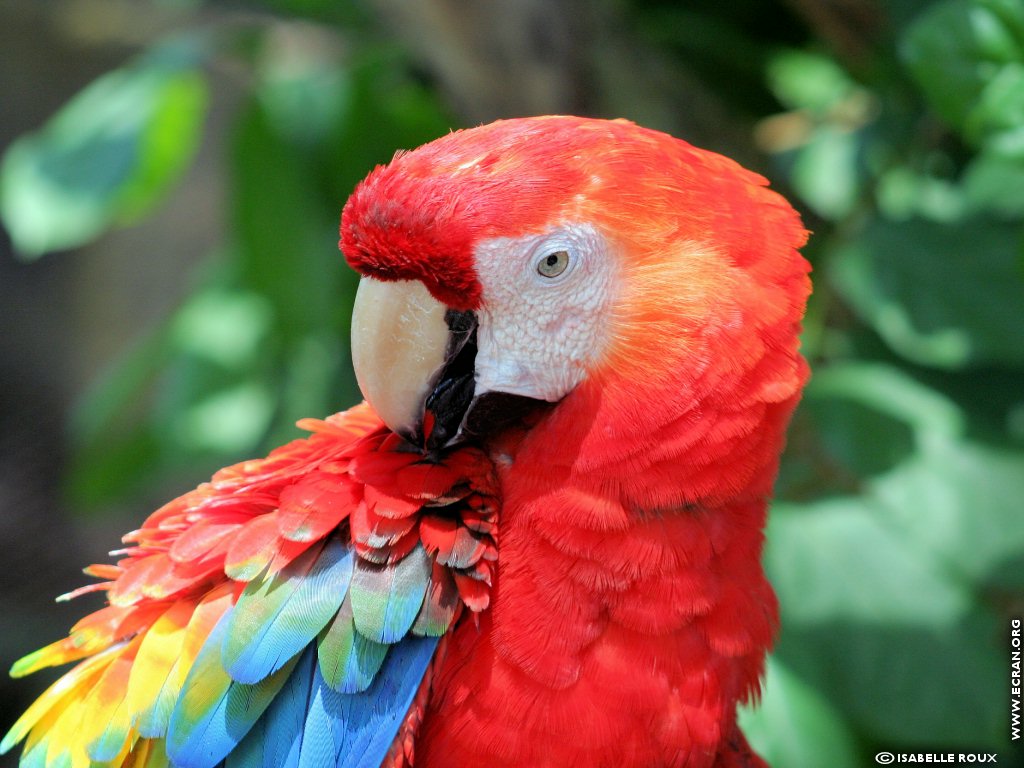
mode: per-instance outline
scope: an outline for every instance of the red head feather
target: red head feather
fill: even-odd
[[[792,270],[791,262],[806,236],[796,216],[783,200],[765,188],[766,181],[724,157],[692,147],[682,140],[620,120],[610,121],[564,116],[549,116],[502,121],[452,133],[412,151],[397,154],[390,164],[377,167],[353,192],[342,212],[340,246],[352,268],[384,280],[419,279],[441,301],[456,309],[477,309],[482,295],[473,264],[473,249],[482,239],[538,233],[568,216],[603,223],[606,229],[631,242],[631,259],[665,255],[659,245],[667,239],[715,239],[716,248],[740,268]]]
[[[600,154],[600,147],[616,141],[611,123],[568,117],[548,117],[495,122],[483,127],[452,133],[413,151],[398,154],[388,166],[380,166],[355,188],[342,213],[340,246],[352,268],[384,280],[420,279],[440,301],[456,309],[476,309],[481,296],[473,265],[472,249],[480,240],[498,236],[513,237],[542,229],[587,182],[587,175],[578,158]]]

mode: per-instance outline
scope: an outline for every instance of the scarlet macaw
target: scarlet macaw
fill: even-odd
[[[763,179],[725,158],[625,121],[548,117],[505,121],[448,135],[377,168],[355,189],[342,214],[340,246],[362,278],[352,324],[356,374],[368,403],[302,427],[312,432],[259,460],[236,464],[154,513],[126,539],[118,563],[85,569],[100,581],[71,594],[104,590],[109,604],[80,621],[67,637],[15,663],[13,675],[77,661],[14,725],[1,748],[25,741],[22,766],[408,766],[762,766],[735,724],[736,703],[754,698],[777,624],[777,603],[760,565],[763,524],[787,424],[808,372],[797,339],[809,285],[799,216]]]

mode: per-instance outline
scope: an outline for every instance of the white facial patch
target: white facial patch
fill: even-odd
[[[590,224],[568,224],[542,235],[519,238],[497,238],[480,243],[475,252],[475,266],[483,294],[478,317],[475,395],[490,391],[522,395],[551,402],[561,399],[583,379],[590,364],[597,359],[605,347],[607,323],[614,294],[617,265],[604,238]]]

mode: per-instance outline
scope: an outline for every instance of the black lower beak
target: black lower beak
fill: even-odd
[[[475,396],[475,362],[477,354],[477,319],[473,313],[447,310],[445,318],[450,334],[445,364],[425,402],[422,430],[425,436],[421,443],[428,452],[436,452],[457,440],[482,440],[516,423],[526,423],[531,416],[551,404],[524,396],[498,392],[486,392]]]
[[[475,385],[474,366],[477,350],[476,336],[477,320],[473,312],[448,310],[444,316],[450,333],[444,366],[425,402],[423,430],[425,438],[423,444],[428,451],[436,451],[451,442],[458,434],[473,401]]]

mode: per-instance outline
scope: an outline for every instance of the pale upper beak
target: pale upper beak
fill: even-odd
[[[474,395],[473,360],[475,353],[475,320],[470,313],[451,311],[432,296],[420,281],[385,282],[368,277],[362,277],[354,303],[352,323],[352,356],[357,382],[365,398],[389,428],[419,446],[432,449],[444,446],[456,436]]]

